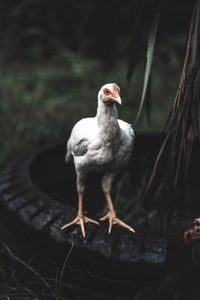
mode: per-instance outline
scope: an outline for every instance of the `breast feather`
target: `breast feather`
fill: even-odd
[[[88,150],[88,145],[94,140],[97,135],[98,130],[96,120],[96,118],[85,118],[76,123],[77,124],[73,127],[70,138],[68,142],[68,148],[71,153],[76,156],[81,156],[86,154]]]
[[[123,131],[130,139],[134,139],[135,136],[134,131],[131,125],[131,124],[128,123],[122,120],[118,119],[118,122],[121,130],[123,130]]]

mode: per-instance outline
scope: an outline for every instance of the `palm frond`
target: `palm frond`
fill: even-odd
[[[147,121],[150,126],[151,124],[151,117],[152,101],[152,75],[150,73],[149,77],[149,80],[147,89],[144,102],[146,115],[147,117]]]
[[[146,60],[146,64],[144,77],[144,81],[143,85],[142,94],[140,102],[140,105],[137,114],[134,124],[136,124],[138,120],[142,110],[144,103],[145,97],[146,99],[146,94],[147,92],[150,88],[149,83],[150,85],[150,77],[152,65],[154,51],[156,38],[157,34],[158,25],[160,10],[160,6],[158,6],[157,12],[153,22],[151,30],[149,35],[148,42]]]
[[[146,63],[144,75],[144,79],[141,98],[137,115],[134,124],[138,121],[140,115],[144,104],[147,101],[146,109],[148,121],[150,120],[150,104],[151,100],[150,91],[150,77],[153,57],[158,26],[159,17],[160,13],[160,7],[163,0],[153,0],[149,1],[145,0],[141,0],[140,2],[136,2],[134,8],[133,17],[134,21],[134,25],[132,39],[130,46],[130,53],[128,66],[127,73],[127,80],[129,84],[130,82],[136,66],[139,61],[144,59],[146,51]]]

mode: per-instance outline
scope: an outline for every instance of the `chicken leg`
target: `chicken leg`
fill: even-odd
[[[118,218],[117,218],[112,201],[111,197],[110,192],[114,178],[115,178],[116,173],[106,173],[102,180],[102,189],[104,193],[107,203],[108,213],[99,220],[104,221],[107,219],[109,220],[109,227],[108,231],[110,235],[112,228],[113,223],[114,224],[117,224],[135,233],[135,230],[130,226],[125,223]]]
[[[78,199],[78,212],[77,216],[74,220],[69,223],[68,223],[61,228],[61,230],[65,229],[73,225],[78,224],[81,226],[81,229],[83,237],[85,237],[85,230],[84,223],[90,222],[95,224],[97,225],[101,225],[98,222],[92,219],[85,216],[84,217],[83,208],[83,204],[82,206],[83,199],[83,195],[81,194],[79,194]]]
[[[74,220],[69,223],[68,223],[63,226],[62,226],[61,230],[65,229],[71,226],[76,224],[80,225],[83,237],[85,237],[85,228],[84,223],[91,222],[89,223],[93,223],[97,225],[101,225],[98,222],[92,219],[85,216],[83,212],[83,197],[85,188],[85,184],[86,174],[84,175],[76,170],[77,174],[77,182],[78,200],[78,212],[77,216]]]

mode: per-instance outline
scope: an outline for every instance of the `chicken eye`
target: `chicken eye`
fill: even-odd
[[[109,90],[105,90],[105,94],[109,95],[108,94],[111,92]]]

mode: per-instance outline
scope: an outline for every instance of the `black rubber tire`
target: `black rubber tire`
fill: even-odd
[[[34,253],[34,259],[32,263],[37,270],[49,276],[54,276],[57,268],[61,269],[72,244],[73,246],[64,275],[64,279],[77,290],[82,299],[156,299],[161,282],[165,275],[166,246],[168,241],[166,233],[156,232],[146,233],[136,228],[136,235],[116,226],[110,236],[107,232],[107,224],[102,224],[98,226],[91,224],[86,224],[87,238],[83,239],[79,226],[75,226],[65,232],[60,230],[63,224],[67,223],[75,217],[76,211],[73,207],[76,194],[75,183],[75,174],[72,166],[64,164],[65,143],[41,150],[26,157],[20,158],[9,166],[0,176],[1,234],[1,239],[7,243],[13,249],[27,262],[30,257],[30,253]],[[157,137],[150,138],[141,136],[137,139],[137,143],[144,144],[135,150],[135,155],[142,156],[141,149],[146,153],[146,145],[150,148],[148,160],[151,160],[159,141]],[[101,207],[101,199],[99,199],[99,207]],[[147,295],[152,295],[152,298],[147,298]],[[63,176],[57,176],[61,172]],[[151,142],[151,147],[147,142]]]

